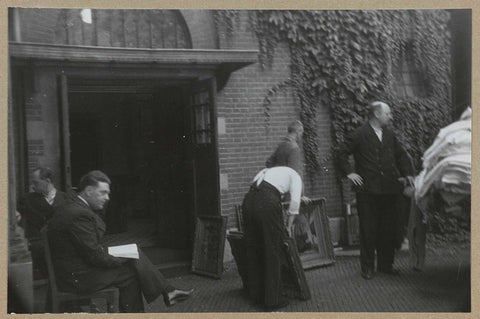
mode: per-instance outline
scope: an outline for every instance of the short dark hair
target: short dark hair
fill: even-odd
[[[97,186],[99,182],[102,182],[110,184],[111,182],[110,180],[106,174],[99,170],[95,170],[89,172],[82,177],[81,178],[79,182],[78,188],[80,192],[84,190],[87,186]]]
[[[38,171],[39,175],[39,178],[43,180],[49,179],[52,180],[53,178],[53,170],[47,167],[37,167],[31,172],[34,173]]]
[[[304,129],[303,128],[303,124],[298,120],[295,121],[289,124],[287,129],[288,133],[299,132],[300,128]]]
[[[381,109],[382,105],[387,103],[380,101],[372,101],[374,102],[370,102],[368,106],[368,118],[370,119],[374,117],[375,112]]]

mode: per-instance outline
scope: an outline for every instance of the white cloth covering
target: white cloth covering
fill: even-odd
[[[425,152],[423,158],[423,171],[415,178],[415,198],[418,206],[424,211],[426,210],[426,198],[431,191],[440,191],[444,198],[450,198],[450,202],[463,197],[458,195],[468,195],[471,191],[471,110],[469,107],[462,115],[460,120],[453,123],[440,130],[433,144]],[[453,196],[447,196],[449,192]]]

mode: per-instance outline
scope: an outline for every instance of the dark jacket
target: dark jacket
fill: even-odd
[[[25,236],[29,241],[36,240],[40,240],[41,236],[40,231],[46,223],[52,216],[55,208],[64,204],[70,196],[65,193],[57,190],[52,206],[48,203],[43,195],[35,192],[31,192],[26,194],[17,201],[17,209],[22,217],[22,222],[25,228]]]
[[[355,191],[376,194],[392,194],[401,192],[402,188],[401,184],[396,180],[400,177],[413,176],[413,169],[410,158],[401,145],[392,131],[387,128],[383,128],[382,141],[379,140],[371,125],[368,122],[355,130],[347,139],[345,143],[340,149],[338,161],[340,167],[346,175],[354,172],[362,177],[364,184],[360,187],[355,187]],[[355,162],[355,171],[351,166],[349,162],[349,154],[353,154]]]
[[[63,206],[57,207],[54,214],[48,223],[47,230],[49,244],[56,276],[59,281],[59,285],[64,287],[75,284],[76,276],[80,275],[84,278],[88,278],[88,272],[94,272],[99,268],[113,268],[121,266],[126,260],[109,255],[107,249],[103,247],[100,243],[106,228],[105,224],[98,214],[94,213],[87,204],[77,197],[73,197],[72,200]],[[106,282],[111,279],[105,278]]]
[[[266,162],[266,167],[282,166],[286,166],[291,168],[295,170],[303,179],[303,158],[302,154],[301,149],[296,140],[288,136],[277,146],[277,147],[273,154],[270,156]]]

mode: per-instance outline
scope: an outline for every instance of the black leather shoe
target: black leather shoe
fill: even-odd
[[[384,273],[390,275],[399,275],[400,273],[400,271],[399,270],[392,267],[388,268],[381,268],[377,269],[379,272]]]
[[[172,306],[177,303],[185,300],[188,299],[193,292],[194,289],[186,290],[175,289],[175,290],[165,295],[164,296],[164,300],[165,304],[169,307]]]
[[[374,274],[372,270],[368,270],[364,272],[362,271],[361,275],[364,279],[369,280],[373,278],[374,276]]]

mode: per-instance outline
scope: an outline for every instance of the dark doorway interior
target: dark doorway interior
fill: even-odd
[[[193,236],[192,178],[187,157],[189,148],[185,132],[184,91],[181,87],[156,87],[146,91],[116,89],[109,92],[100,86],[96,88],[77,89],[73,85],[69,92],[72,184],[76,186],[80,177],[90,170],[101,169],[112,179],[111,198],[105,213],[107,231],[126,243],[136,242],[142,247],[159,247],[167,249],[191,252]]]

